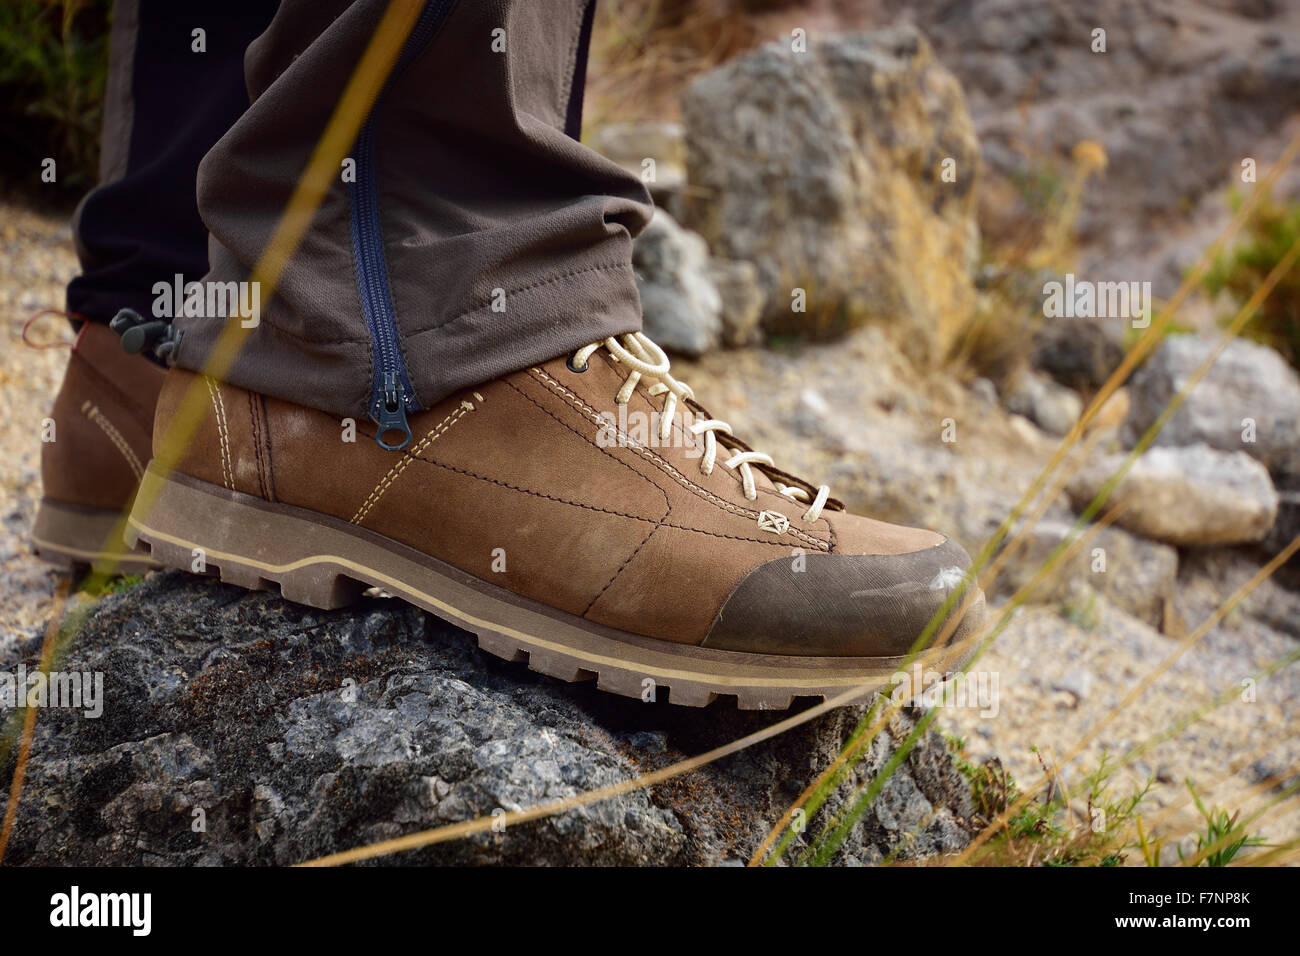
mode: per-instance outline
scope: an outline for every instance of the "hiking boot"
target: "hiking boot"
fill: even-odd
[[[637,334],[609,340],[470,389],[410,418],[413,441],[399,453],[379,447],[373,426],[260,395],[180,369],[169,370],[159,401],[154,452],[126,533],[166,566],[219,571],[222,580],[250,588],[278,586],[286,599],[326,609],[347,604],[373,586],[475,633],[482,649],[564,680],[594,679],[605,691],[696,706],[733,694],[742,708],[786,708],[795,696],[827,697],[858,685],[883,686],[962,578],[970,560],[960,546],[938,534],[851,515],[827,491],[778,470],[699,406],[652,341]],[[163,438],[187,391],[203,400],[203,420],[170,475],[157,464]],[[979,594],[953,636],[965,638],[983,615]],[[921,662],[938,661],[945,649],[930,650]]]
[[[42,496],[31,535],[38,556],[66,568],[89,566],[101,571],[125,574],[141,573],[157,565],[149,558],[128,548],[121,536],[121,525],[149,459],[155,407],[166,371],[145,357],[125,354],[117,335],[101,323],[85,322],[76,338],[65,374],[50,416],[54,423],[53,440],[42,444]]]

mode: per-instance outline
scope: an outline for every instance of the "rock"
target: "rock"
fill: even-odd
[[[820,393],[810,387],[805,387],[799,391],[799,402],[801,406],[807,409],[817,417],[824,418],[831,415],[832,410]]]
[[[1083,701],[1088,695],[1092,686],[1092,674],[1088,670],[1076,669],[1068,672],[1056,680],[1052,686],[1054,690],[1062,691],[1073,696],[1076,703]]]
[[[757,344],[763,340],[760,321],[764,303],[762,291],[759,286],[757,268],[751,262],[713,259],[710,264],[710,276],[721,300],[722,340],[725,345],[733,347]]]
[[[1031,446],[1040,444],[1045,439],[1030,420],[1019,414],[1013,413],[1008,416],[1008,423],[1019,440]]]
[[[718,346],[722,337],[721,300],[710,274],[708,249],[702,238],[683,228],[665,211],[657,208],[650,222],[633,244],[633,266],[641,299],[644,331],[665,349],[690,356],[697,356]]]
[[[1300,376],[1272,349],[1241,339],[1233,340],[1155,439],[1156,445],[1187,445],[1200,442],[1225,451],[1241,451],[1264,463],[1271,472],[1300,472]],[[1130,411],[1121,436],[1130,447],[1155,420],[1216,346],[1212,341],[1189,335],[1170,335],[1134,375],[1130,383]],[[1247,441],[1252,424],[1255,441]]]
[[[679,214],[686,181],[684,158],[685,153],[683,128],[680,123],[648,121],[607,124],[597,129],[590,137],[589,145],[621,165],[642,180],[658,207],[666,210],[675,216]]]
[[[1213,546],[1259,541],[1267,534],[1277,514],[1278,498],[1266,469],[1244,452],[1223,452],[1202,443],[1178,448],[1154,447],[1139,457],[1111,494],[1099,515],[1116,506],[1124,506],[1116,521],[1120,525],[1142,536],[1180,546]],[[1069,483],[1068,494],[1075,508],[1081,511],[1119,468],[1125,456],[1107,455],[1084,466]]]
[[[842,423],[835,422],[833,411],[822,394],[812,387],[805,387],[799,390],[797,407],[791,424],[796,433],[807,438],[811,438],[831,432],[841,431],[841,440],[852,441],[852,435],[844,436]]]
[[[765,299],[763,322],[768,331],[831,334],[873,318],[891,323],[918,358],[942,355],[974,305],[971,273],[978,243],[973,215],[978,148],[959,84],[933,58],[925,38],[909,26],[869,33],[810,37],[807,52],[793,52],[788,41],[775,42],[751,51],[696,79],[683,96],[688,176],[685,222],[705,237],[715,255],[754,262]],[[798,289],[806,295],[806,310],[793,309]],[[944,181],[948,159],[955,181]]]
[[[1278,494],[1278,513],[1272,528],[1261,542],[1261,546],[1266,552],[1275,553],[1282,551],[1286,547],[1300,534],[1300,490],[1280,490]],[[1300,551],[1289,559],[1289,564],[1300,565]]]
[[[1300,534],[1300,473],[1283,470],[1274,474],[1274,484],[1277,490],[1279,499],[1277,516],[1272,527],[1260,544],[1262,551],[1270,557],[1280,552],[1291,544]],[[1300,551],[1296,551],[1287,561],[1288,566],[1300,569]],[[1300,619],[1294,625],[1294,630],[1300,635]]]
[[[1279,9],[1279,0],[1204,0],[1208,5],[1226,12],[1237,14],[1250,19],[1269,19],[1276,15]]]
[[[604,125],[591,134],[589,145],[613,160],[634,167],[639,171],[644,158],[653,158],[657,165],[683,165],[685,154],[683,126],[679,123],[656,121],[614,123]]]
[[[1266,557],[1254,549],[1236,548],[1232,549],[1203,549],[1186,553],[1180,562],[1177,595],[1178,610],[1187,621],[1201,622],[1259,573]],[[1300,640],[1300,591],[1281,574],[1274,574],[1256,585],[1228,618],[1224,625],[1208,636],[1212,642],[1219,633],[1225,643],[1245,639],[1250,642],[1243,646],[1259,647],[1265,631],[1276,635],[1276,644],[1267,645],[1274,658],[1259,659],[1275,659],[1294,647],[1293,641]]]
[[[65,709],[42,709],[6,864],[140,865],[287,864],[440,825],[571,796],[698,754],[788,716],[716,706],[706,711],[614,697],[586,685],[562,684],[478,651],[471,637],[395,600],[365,599],[352,610],[319,611],[170,571],[101,601],[60,662],[60,670],[104,673],[103,714],[96,720]],[[838,709],[786,734],[667,783],[535,822],[386,858],[396,864],[667,865],[747,859],[774,820],[834,755],[865,709]],[[907,759],[836,860],[847,863],[876,861],[907,839],[906,856],[953,851],[970,839],[970,793],[943,740],[932,731]],[[920,714],[906,709],[875,744],[857,774],[858,782],[877,772]],[[0,657],[0,670],[34,664],[42,640],[37,631]],[[15,770],[12,749],[0,763],[0,786],[7,787]],[[810,836],[824,820],[819,813],[809,823]]]
[[[1300,779],[1295,773],[1293,769],[1281,763],[1275,757],[1266,757],[1253,762],[1248,769],[1248,774],[1256,784],[1267,784],[1269,790],[1275,793],[1288,795],[1294,791],[1296,784]]]
[[[1068,157],[1080,141],[1095,141],[1110,159],[1104,171],[1082,191],[1078,228],[1083,246],[1080,268],[1094,279],[1152,278],[1156,296],[1169,296],[1187,270],[1168,267],[1189,212],[1201,202],[1221,214],[1228,175],[1247,155],[1267,164],[1259,147],[1300,105],[1300,10],[1276,0],[1214,0],[1236,17],[1203,3],[1158,4],[1125,0],[962,0],[883,0],[881,22],[892,14],[923,25],[940,61],[962,81],[976,125],[986,174],[981,194],[981,229],[995,242],[1022,242],[1044,218],[1045,201],[1054,198],[1060,180],[1075,174]],[[1198,237],[1190,264],[1219,230],[1217,225],[1202,239]],[[1097,28],[1106,31],[1106,52],[1092,50]]]
[[[971,392],[982,404],[991,407],[997,405],[998,399],[996,387],[990,379],[983,377],[978,377],[970,384]]]
[[[1059,319],[1047,322],[1037,333],[1032,357],[1032,364],[1063,386],[1079,391],[1096,391],[1123,361],[1124,350],[1099,321],[1084,319]]]
[[[1020,374],[1006,398],[1008,410],[1027,417],[1049,434],[1066,435],[1077,422],[1082,411],[1082,401],[1076,393],[1042,375],[1026,370]]]
[[[1026,595],[1026,600],[1039,603],[1084,604],[1094,593],[1103,597],[1112,605],[1157,629],[1162,626],[1165,602],[1175,594],[1178,565],[1177,550],[1167,545],[1143,539],[1112,526],[1100,530],[1091,543],[1061,563]],[[1007,559],[993,589],[996,596],[1008,597],[1029,583],[1071,533],[1073,523],[1043,518],[1026,534],[1018,550]]]
[[[1129,394],[1127,388],[1118,387],[1096,412],[1086,428],[1086,433],[1113,431],[1121,427],[1127,416],[1130,405]]]

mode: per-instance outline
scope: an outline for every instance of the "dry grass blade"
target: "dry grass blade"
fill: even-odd
[[[1264,853],[1253,856],[1247,859],[1233,861],[1227,865],[1231,867],[1253,866],[1287,866],[1294,862],[1300,861],[1300,836],[1273,847]]]

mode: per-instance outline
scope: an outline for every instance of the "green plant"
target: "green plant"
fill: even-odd
[[[30,196],[33,184],[40,182],[41,163],[46,157],[56,159],[58,174],[49,193],[66,195],[80,191],[95,180],[106,77],[111,6],[109,0],[8,0],[0,6],[0,180]]]
[[[95,596],[102,596],[124,592],[143,582],[143,575],[121,575],[105,579],[99,582],[87,581],[87,592]]]
[[[1234,860],[1244,848],[1264,846],[1262,838],[1248,834],[1235,823],[1240,815],[1240,810],[1229,815],[1225,809],[1208,810],[1189,779],[1186,784],[1193,797],[1196,806],[1205,821],[1205,830],[1197,834],[1194,859],[1210,847],[1218,847],[1205,854],[1199,865],[1210,867],[1224,867]],[[1186,862],[1182,848],[1177,850],[1180,861]]]
[[[1073,800],[1054,783],[1012,815],[977,858],[978,865],[1038,865],[1051,867],[1116,866],[1125,863],[1124,837],[1134,823],[1138,824],[1137,809],[1149,791],[1151,782],[1121,798],[1111,795],[1110,777],[1113,769],[1108,756],[1103,756],[1094,770],[1084,780]],[[975,765],[956,753],[957,767],[970,783],[977,824],[987,826],[1020,798],[1019,788],[997,759]]]
[[[1202,284],[1211,295],[1225,293],[1238,302],[1245,302],[1300,237],[1300,203],[1279,203],[1266,195],[1247,225],[1242,239],[1231,249],[1219,255],[1206,273]],[[1272,292],[1259,307],[1254,317],[1242,334],[1277,350],[1296,368],[1300,370],[1300,270],[1292,269],[1283,275]],[[1235,192],[1230,198],[1234,211],[1241,206],[1242,197]]]
[[[953,756],[955,766],[969,784],[977,822],[981,826],[986,826],[1007,808],[1019,794],[1014,780],[996,756],[985,763],[973,763],[965,757],[965,741],[944,734],[950,752]]]

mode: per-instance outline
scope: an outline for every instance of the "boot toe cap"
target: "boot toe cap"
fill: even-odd
[[[971,561],[962,546],[945,537],[939,544],[911,552],[895,554],[814,553],[771,560],[752,569],[727,597],[701,647],[761,654],[839,657],[893,657],[905,655],[965,576]],[[982,612],[982,597],[969,607],[960,635],[971,617]]]

